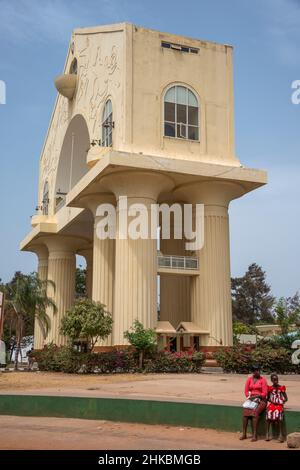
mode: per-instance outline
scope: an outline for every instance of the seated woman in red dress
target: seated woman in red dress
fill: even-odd
[[[243,430],[242,435],[240,438],[241,440],[247,438],[247,428],[249,419],[252,419],[252,432],[253,430],[252,442],[257,441],[257,430],[259,418],[261,414],[265,409],[267,404],[267,398],[268,388],[266,380],[263,376],[260,375],[260,370],[259,366],[253,366],[253,375],[247,379],[245,386],[245,395],[248,400],[256,403],[255,408],[243,408]]]
[[[278,442],[284,442],[283,431],[284,404],[288,399],[286,392],[286,387],[283,385],[279,385],[279,382],[277,374],[271,374],[271,379],[272,385],[268,387],[268,403],[266,416],[267,422],[267,430],[266,439],[267,441],[271,440],[270,435],[270,427],[271,423],[277,423],[279,426],[279,435]]]

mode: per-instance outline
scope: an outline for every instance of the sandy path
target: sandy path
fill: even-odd
[[[267,443],[263,439],[253,443],[248,439],[244,441],[239,441],[239,433],[222,432],[209,429],[184,428],[158,425],[153,425],[118,423],[103,421],[75,419],[0,416],[0,449],[44,449],[63,449],[70,450],[77,449],[116,450],[126,450],[191,449],[197,450],[206,449],[226,449],[249,450],[267,449],[271,450],[280,449],[287,449],[286,443],[282,444],[272,441]]]

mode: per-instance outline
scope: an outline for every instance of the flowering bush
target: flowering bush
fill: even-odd
[[[35,353],[35,357],[38,363],[39,369],[43,371],[58,371],[68,373],[99,373],[103,374],[108,373],[124,373],[133,372],[136,370],[135,361],[132,352],[127,350],[118,350],[116,349],[108,352],[98,353],[82,353],[75,351],[68,347],[61,347],[59,348],[52,344],[50,344],[41,351]]]
[[[35,357],[38,363],[39,369],[43,371],[49,371],[71,373],[80,373],[84,374],[97,373],[102,374],[111,373],[158,372],[180,373],[193,372],[199,373],[204,362],[205,358],[204,354],[198,352],[182,353],[175,353],[163,352],[153,353],[145,362],[143,369],[139,368],[137,364],[135,352],[131,349],[120,350],[114,349],[108,352],[92,353],[82,353],[74,350],[68,347],[58,347],[53,344],[50,344],[42,350],[35,353]]]
[[[272,347],[271,345],[263,343],[254,348],[243,345],[237,345],[223,349],[214,353],[214,357],[218,363],[219,366],[222,367],[225,372],[250,373],[254,364],[259,364],[262,370],[266,373],[276,372],[281,374],[288,373],[300,373],[300,368],[291,363],[291,356],[292,352],[282,347]]]
[[[178,352],[172,353],[164,351],[158,353],[151,359],[145,364],[145,372],[164,373],[200,373],[205,360],[205,354],[198,352]]]

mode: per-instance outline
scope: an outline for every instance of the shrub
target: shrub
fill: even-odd
[[[266,373],[276,372],[281,374],[288,373],[300,373],[300,367],[296,366],[291,363],[291,356],[292,352],[282,347],[275,348],[268,344],[261,343],[261,344],[254,348],[243,345],[237,345],[223,349],[214,353],[214,357],[217,361],[219,366],[222,367],[225,372],[250,373],[254,364],[259,364],[262,370]]]
[[[90,351],[92,351],[96,343],[100,339],[104,339],[108,337],[112,330],[112,326],[113,322],[111,314],[105,310],[105,306],[99,302],[95,302],[90,299],[83,298],[77,300],[72,308],[66,312],[65,316],[62,318],[60,332],[64,335],[68,337],[71,344],[76,340],[81,339],[86,339]]]
[[[139,368],[136,364],[136,357],[135,352],[131,349],[120,350],[114,349],[108,352],[92,353],[80,353],[68,347],[58,347],[53,344],[50,344],[42,350],[35,353],[35,357],[41,371],[48,371],[70,373],[92,374],[93,373],[103,374],[110,373],[123,373],[146,372],[153,373],[157,372],[174,373],[200,373],[203,364],[205,360],[205,355],[199,352],[189,353],[173,353],[165,352],[153,353],[145,363],[144,369]]]
[[[139,368],[142,369],[143,367],[144,358],[147,353],[152,354],[156,350],[157,346],[157,338],[155,330],[148,328],[144,328],[143,324],[136,319],[133,324],[130,330],[124,331],[124,336],[134,348],[138,356],[139,360]]]
[[[81,366],[81,355],[68,347],[62,347],[58,348],[55,344],[51,343],[42,350],[34,353],[35,358],[38,363],[39,369],[45,371],[75,373],[79,371]]]
[[[164,351],[158,353],[145,364],[145,372],[160,373],[200,373],[205,360],[205,354],[198,352],[188,352],[172,353]]]
[[[116,373],[135,372],[135,361],[132,352],[127,350],[114,350],[109,352],[97,353],[80,353],[68,347],[61,347],[59,348],[52,344],[50,344],[41,351],[37,352],[35,355],[40,370],[45,371],[52,371],[70,373]]]
[[[300,331],[296,331],[292,334],[293,333],[289,333],[280,335],[275,335],[267,339],[264,339],[259,342],[259,345],[262,345],[267,344],[275,348],[282,347],[288,350],[291,350],[291,346],[294,341],[298,339],[300,339]]]

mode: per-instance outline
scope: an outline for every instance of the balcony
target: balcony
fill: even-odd
[[[185,256],[168,255],[158,254],[157,261],[158,259],[158,273],[165,274],[172,274],[195,275],[199,275],[199,262],[197,257]]]

